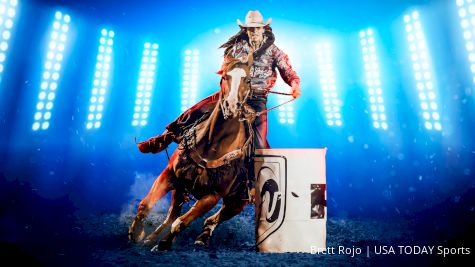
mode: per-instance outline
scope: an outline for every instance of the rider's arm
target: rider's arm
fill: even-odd
[[[288,55],[286,54],[281,50],[275,46],[273,47],[274,61],[275,65],[279,71],[280,74],[283,80],[290,86],[292,86],[295,82],[298,86],[300,83],[300,79],[295,70],[293,70],[292,66],[289,59]]]

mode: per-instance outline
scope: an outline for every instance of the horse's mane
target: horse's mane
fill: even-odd
[[[241,60],[234,58],[228,57],[224,59],[225,61],[222,67],[222,73],[219,74],[223,74],[227,72],[231,69],[236,65],[244,62],[241,62]]]
[[[240,27],[240,31],[229,39],[226,43],[222,44],[219,48],[225,48],[224,55],[227,55],[234,45],[240,41],[243,40],[249,43],[249,40],[246,29],[245,27]],[[268,25],[264,27],[264,28],[265,43],[256,51],[254,53],[254,57],[258,58],[259,57],[273,44],[275,40],[275,36],[272,31],[272,28]]]
[[[220,92],[218,101],[209,118],[207,121],[207,126],[204,128],[208,130],[208,142],[210,142],[211,141],[214,130],[219,114],[221,106],[222,92],[221,94]]]
[[[223,95],[222,96],[222,91],[220,91],[219,98],[216,105],[213,110],[209,117],[205,122],[202,129],[201,128],[202,133],[198,136],[204,137],[207,131],[208,138],[208,142],[210,142],[215,128],[216,122],[221,111],[221,102]],[[238,59],[232,58],[227,58],[222,69],[223,73],[222,74],[226,73],[226,72],[234,67],[238,64],[245,64]],[[222,80],[220,83],[221,84]]]

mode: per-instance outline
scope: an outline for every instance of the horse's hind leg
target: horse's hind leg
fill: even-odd
[[[138,212],[129,229],[128,233],[129,239],[135,242],[141,241],[145,236],[143,222],[156,202],[162,198],[165,195],[172,189],[172,185],[171,181],[175,174],[169,165],[157,178],[153,184],[151,189],[145,198],[141,201],[139,205]]]
[[[197,238],[195,242],[195,245],[207,246],[214,230],[218,225],[225,221],[230,219],[241,212],[249,202],[246,200],[227,199],[225,198],[222,206],[220,210],[216,213],[205,220],[204,224],[203,231]]]
[[[169,249],[171,246],[172,242],[176,235],[184,229],[195,219],[199,217],[209,211],[217,204],[220,199],[220,196],[216,194],[212,194],[204,196],[200,199],[192,206],[188,212],[181,216],[176,219],[172,224],[170,232],[164,239],[160,241],[159,246],[160,250]]]
[[[172,193],[172,200],[171,205],[166,218],[164,222],[158,227],[157,227],[155,231],[148,236],[147,237],[144,242],[146,244],[150,244],[154,242],[163,231],[164,230],[171,225],[174,220],[180,215],[184,201],[184,196],[182,192],[178,192],[177,190],[173,190]]]

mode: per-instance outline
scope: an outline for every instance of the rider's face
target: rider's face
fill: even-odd
[[[247,29],[247,33],[250,40],[250,41],[258,43],[262,41],[263,39],[264,28],[262,27],[248,27]]]

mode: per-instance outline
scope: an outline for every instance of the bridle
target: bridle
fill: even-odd
[[[251,79],[248,74],[245,78],[245,82],[248,87],[248,89],[245,96],[242,101],[238,101],[237,106],[238,116],[242,118],[239,120],[248,120],[243,118],[247,117],[242,113],[247,112],[249,116],[250,115],[254,117],[253,120],[257,119],[257,117],[275,109],[291,102],[297,99],[292,97],[292,98],[284,102],[262,111],[256,112],[253,113],[248,110],[243,110],[243,108],[247,102],[248,99],[251,94],[252,89],[251,88]],[[274,91],[270,91],[267,93],[272,94],[274,94],[288,96],[292,96],[292,94],[291,93],[287,93]],[[225,118],[227,120],[227,116],[224,111],[224,107],[222,102],[224,102],[224,99],[221,99],[220,104],[222,113],[224,114]],[[252,59],[251,57],[249,58],[250,62],[248,64],[249,66],[252,65]],[[223,77],[225,74],[224,72]]]
[[[237,107],[236,112],[240,122],[245,123],[248,133],[248,137],[242,146],[242,147],[229,152],[217,159],[213,160],[206,160],[193,148],[190,149],[190,155],[194,162],[204,168],[217,168],[226,164],[227,164],[236,159],[244,157],[252,157],[253,151],[253,146],[252,142],[254,138],[254,132],[252,124],[259,116],[279,107],[295,100],[294,98],[275,106],[259,112],[255,112],[247,103],[248,100],[252,92],[251,85],[251,79],[249,73],[250,66],[252,66],[252,49],[248,59],[247,65],[249,69],[247,69],[245,80],[245,85],[247,88],[245,96],[241,100],[236,103]],[[224,112],[224,93],[222,90],[217,104],[221,106],[220,109],[226,120],[226,112]],[[269,93],[289,96],[292,94],[270,91]],[[224,78],[228,69],[221,74]]]

